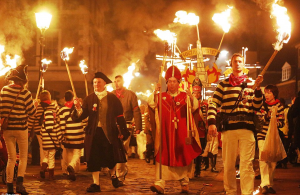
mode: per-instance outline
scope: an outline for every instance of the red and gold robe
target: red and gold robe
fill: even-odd
[[[188,166],[197,156],[201,154],[201,148],[198,133],[199,132],[195,131],[197,136],[192,137],[192,144],[190,145],[186,144],[187,132],[187,94],[184,92],[179,92],[177,96],[172,97],[169,93],[165,92],[162,95],[162,157],[161,164],[166,166],[175,167],[181,167]],[[160,163],[160,156],[158,152],[156,156],[156,161]],[[194,125],[194,121],[190,119],[190,127]],[[160,137],[156,136],[156,143],[159,142],[159,138]],[[160,103],[158,99],[158,106]],[[190,113],[191,119],[193,117]],[[159,95],[156,96],[159,97]]]

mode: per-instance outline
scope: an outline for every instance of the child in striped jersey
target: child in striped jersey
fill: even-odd
[[[271,111],[273,106],[277,107],[277,112],[276,116],[277,120],[277,127],[280,128],[284,126],[284,108],[278,99],[278,88],[274,85],[267,85],[264,91],[265,93],[265,101],[262,106],[260,112],[255,113],[258,115],[262,115],[264,119],[264,123],[262,129],[257,133],[257,137],[259,150],[259,154],[260,156],[264,145],[265,139],[268,129],[271,117]],[[260,186],[262,194],[271,193],[271,194],[275,194],[276,192],[273,188],[273,183],[274,173],[276,165],[276,162],[271,162],[259,161],[260,167],[261,178],[261,182]]]
[[[56,120],[56,114],[58,111],[58,107],[53,103],[51,103],[51,96],[49,91],[45,90],[41,92],[40,97],[41,102],[40,103],[39,107],[41,107],[42,113],[41,115],[37,115],[39,123],[40,126],[41,124],[41,131],[42,145],[44,156],[41,168],[40,175],[41,178],[45,178],[45,173],[48,167],[49,175],[49,180],[53,180],[54,178],[55,157],[56,149],[58,148],[59,142],[60,137],[58,137],[59,133],[59,128],[58,124]]]
[[[75,167],[77,167],[80,161],[81,151],[81,150],[84,146],[84,136],[83,123],[81,122],[73,122],[71,116],[72,113],[75,108],[73,99],[74,97],[73,91],[69,90],[65,92],[65,99],[66,103],[65,103],[64,107],[60,108],[59,112],[58,113],[60,129],[62,133],[63,138],[62,141],[62,145],[64,146],[62,163],[63,163],[62,167],[65,169],[66,168],[69,174],[69,179],[74,181],[76,180],[75,171]]]

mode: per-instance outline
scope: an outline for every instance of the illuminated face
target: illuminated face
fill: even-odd
[[[179,87],[179,83],[177,79],[175,77],[171,77],[170,79],[169,77],[167,84],[168,90],[172,93],[173,93],[177,92]]]
[[[105,90],[105,87],[106,83],[103,79],[99,78],[94,78],[93,83],[94,91],[97,92],[101,92]]]
[[[231,64],[233,72],[234,73],[242,73],[243,69],[245,65],[244,64],[244,59],[242,57],[238,56],[234,56],[232,59],[232,66]]]
[[[265,94],[266,102],[270,102],[271,103],[275,101],[275,97],[273,93],[272,94],[271,90],[267,89],[264,90]]]
[[[122,89],[124,84],[124,80],[121,78],[119,77],[115,79],[114,83],[116,87],[117,91],[118,90]]]
[[[198,100],[202,98],[201,92],[197,91],[195,91],[194,93],[193,91],[193,96],[197,98]]]

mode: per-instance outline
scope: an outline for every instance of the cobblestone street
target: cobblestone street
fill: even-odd
[[[85,165],[81,165],[76,181],[69,181],[66,176],[62,174],[59,160],[56,160],[55,175],[55,181],[48,181],[46,172],[46,179],[40,179],[39,174],[40,167],[36,166],[28,165],[24,184],[27,190],[31,194],[45,194],[49,195],[60,194],[91,194],[86,192],[86,188],[92,183],[92,177],[89,172],[85,171],[86,167]],[[148,164],[143,160],[137,159],[129,159],[128,165],[129,171],[125,182],[125,186],[116,189],[112,186],[111,181],[107,173],[108,172],[100,172],[100,182],[101,192],[95,194],[115,195],[128,194],[126,195],[135,194],[155,194],[148,189],[154,181],[154,166],[152,163]],[[223,187],[223,174],[221,157],[218,156],[217,168],[221,173],[213,173],[209,170],[201,172],[201,177],[192,179],[190,181],[190,194],[194,195],[207,194],[217,195],[220,194],[224,194]],[[293,167],[290,163],[287,169],[276,169],[275,174],[275,182],[274,189],[276,189],[278,195],[296,195],[300,194],[300,188],[297,187],[300,183],[300,167]],[[165,194],[180,194],[181,189],[179,181],[167,181],[166,183]],[[1,182],[0,189],[0,193],[6,193],[6,186]],[[255,186],[259,186],[260,180],[255,180]],[[213,186],[206,185],[204,184],[210,184]],[[255,163],[257,167],[257,162],[255,162]]]

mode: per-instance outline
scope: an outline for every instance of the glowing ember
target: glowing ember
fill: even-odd
[[[197,16],[193,13],[188,13],[185,11],[178,11],[175,13],[176,17],[173,22],[176,23],[186,24],[193,25],[197,25],[199,22],[199,17]]]
[[[173,43],[174,41],[175,39],[176,41],[176,34],[172,32],[171,32],[168,30],[163,31],[163,30],[158,29],[153,32],[161,39],[161,40],[166,41],[169,43]]]
[[[217,13],[213,15],[212,20],[222,27],[223,31],[226,33],[228,33],[229,29],[230,29],[231,25],[229,24],[230,14],[232,7],[229,7],[227,10],[221,13]]]
[[[68,61],[69,59],[69,53],[70,55],[73,51],[74,47],[70,48],[65,47],[61,52],[61,57],[64,61]]]
[[[49,60],[48,60],[45,58],[41,61],[42,63],[42,72],[46,72],[47,69],[49,64],[53,61]]]
[[[87,74],[88,72],[88,67],[85,63],[85,60],[81,60],[79,65],[83,74]]]
[[[278,51],[282,48],[283,44],[283,43],[287,43],[289,41],[291,34],[291,24],[289,16],[287,14],[287,10],[285,7],[279,6],[280,5],[276,4],[277,0],[274,1],[276,2],[272,5],[271,18],[274,17],[275,17],[277,22],[277,29],[276,29],[278,33],[277,40],[278,40],[274,45],[274,49]]]
[[[132,79],[134,78],[133,73],[134,69],[135,71],[135,65],[137,64],[133,63],[132,64],[132,65],[128,67],[128,72],[127,72],[124,74],[123,75],[124,85],[123,86],[127,88],[128,88],[130,84]]]

